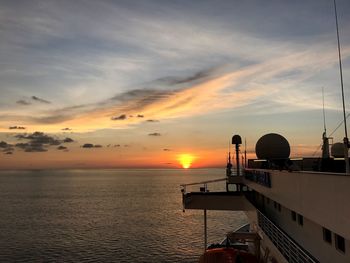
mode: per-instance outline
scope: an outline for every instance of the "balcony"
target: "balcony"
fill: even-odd
[[[233,176],[230,178],[226,178],[215,180],[196,183],[181,185],[182,189],[183,207],[185,209],[214,210],[243,211],[253,210],[255,209],[247,199],[246,199],[243,191],[223,192],[210,192],[207,187],[208,183],[225,182],[228,184],[239,184],[243,181],[243,177]],[[186,187],[195,185],[203,185],[198,192],[186,192]]]

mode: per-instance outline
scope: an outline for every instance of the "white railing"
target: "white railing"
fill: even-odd
[[[295,242],[277,226],[258,210],[257,209],[258,219],[258,223],[260,227],[264,232],[270,239],[278,249],[281,253],[286,258],[288,262],[295,263],[318,263],[319,261],[314,258],[310,255],[299,245]]]
[[[181,190],[184,195],[186,192],[186,187],[189,186],[199,185],[203,185],[203,188],[205,192],[206,192],[208,188],[207,187],[208,184],[210,183],[214,183],[218,182],[225,181],[227,180],[226,176],[225,178],[223,178],[212,180],[205,181],[192,183],[186,184],[182,184],[180,185],[182,189]]]

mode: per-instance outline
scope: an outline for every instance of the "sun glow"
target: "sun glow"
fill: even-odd
[[[183,154],[179,155],[179,159],[178,157],[180,163],[184,169],[186,169],[190,168],[194,159],[194,156],[190,154]]]

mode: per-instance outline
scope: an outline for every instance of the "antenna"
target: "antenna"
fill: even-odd
[[[247,142],[245,137],[245,149],[244,153],[245,165],[244,165],[246,169],[247,167]]]
[[[228,163],[232,164],[231,163],[231,159],[230,150],[230,142],[229,140],[228,149]]]
[[[226,176],[231,176],[232,174],[232,169],[231,171],[232,165],[231,161],[230,148],[230,142],[229,140],[228,156],[226,170]],[[227,189],[228,191],[228,188]]]
[[[324,87],[322,87],[322,92],[323,106],[323,116],[324,128],[325,136],[326,134],[326,121],[325,110],[324,95]]]
[[[338,20],[336,4],[336,0],[334,0],[335,21],[336,23],[337,40],[338,48],[338,57],[339,61],[340,79],[341,83],[342,99],[343,109],[344,127],[345,131],[344,144],[344,157],[346,169],[346,174],[350,173],[350,169],[348,157],[348,153],[349,143],[347,131],[346,114],[345,106],[344,91],[343,83],[342,64],[340,46],[339,32],[338,25]]]
[[[327,137],[326,128],[325,108],[324,99],[324,87],[322,87],[322,91],[323,105],[323,117],[324,127],[324,131],[322,135],[323,144],[322,147],[322,158],[325,159],[329,158],[330,157],[329,152],[329,138]]]

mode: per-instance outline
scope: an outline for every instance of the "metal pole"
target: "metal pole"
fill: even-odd
[[[204,251],[206,251],[207,247],[207,211],[208,210],[204,209]]]
[[[236,160],[237,172],[237,176],[241,175],[240,174],[240,170],[239,157],[239,144],[236,144]]]
[[[247,153],[246,148],[247,150],[247,143],[245,138],[245,150],[244,154],[245,158],[245,163],[244,167],[247,168]]]
[[[322,87],[322,92],[323,106],[323,115],[324,129],[325,134],[326,132],[326,120],[325,111],[324,96],[324,87]]]
[[[348,157],[348,153],[349,143],[347,131],[346,112],[345,107],[344,90],[343,83],[342,64],[341,57],[340,44],[339,33],[338,24],[338,20],[336,4],[336,0],[334,0],[334,6],[336,25],[337,38],[338,50],[339,67],[340,73],[341,86],[342,96],[343,111],[344,123],[345,132],[344,143],[344,157],[346,169],[346,174],[350,173],[350,169]]]

